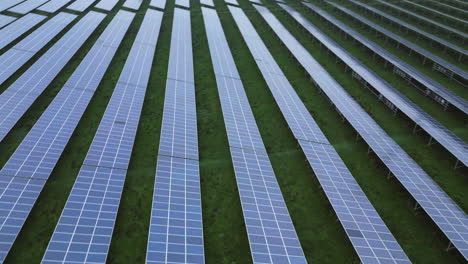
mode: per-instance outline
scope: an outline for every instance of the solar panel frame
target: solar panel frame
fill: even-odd
[[[259,6],[254,6],[298,62],[305,70],[313,80],[314,84],[324,92],[337,109],[388,168],[389,170],[441,230],[466,258],[468,254],[467,248],[468,242],[460,239],[467,230],[468,217],[444,191],[407,155],[377,124],[329,74],[320,65],[274,16],[267,8]],[[434,200],[435,196],[444,203],[428,203],[428,201]],[[450,227],[447,223],[453,223],[457,228]],[[422,182],[427,186],[421,186]]]

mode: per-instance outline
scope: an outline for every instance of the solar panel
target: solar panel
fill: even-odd
[[[176,5],[188,8],[190,8],[190,0],[176,0],[175,3]]]
[[[68,9],[80,12],[82,12],[90,7],[96,0],[76,0],[70,5],[66,8]]]
[[[123,6],[131,9],[137,10],[139,9],[141,4],[142,4],[143,0],[126,0]]]
[[[0,84],[1,84],[10,77],[22,66],[30,59],[51,40],[58,34],[78,16],[65,13],[59,13],[26,37],[16,45],[0,56]]]
[[[82,45],[94,31],[101,21],[104,19],[105,15],[101,13],[91,11],[81,19],[58,41],[25,72],[11,85],[0,95],[0,141],[2,141],[16,123],[37,98],[52,81]]]
[[[442,6],[450,10],[457,12],[462,13],[466,15],[468,14],[468,11],[462,9],[458,7],[451,5],[449,5],[447,1],[447,3],[442,2],[438,0],[430,0],[430,2],[439,5],[437,6]]]
[[[9,9],[8,11],[21,14],[26,14],[47,2],[48,0],[28,0],[14,7]]]
[[[152,7],[161,8],[159,9],[164,9],[166,4],[166,0],[151,0],[150,5]]]
[[[200,0],[200,4],[201,4],[209,6],[214,7],[214,5],[213,0]]]
[[[198,147],[194,80],[190,12],[184,9],[175,8],[169,59],[163,115],[153,197],[153,202],[147,252],[146,263],[204,263],[203,231],[201,205]]]
[[[242,83],[240,79],[226,39],[218,16],[215,10],[203,7],[202,11],[212,60],[216,78],[222,110],[227,132],[233,164],[248,236],[252,256],[254,263],[307,263],[287,208],[259,132]]]
[[[238,5],[240,4],[236,1],[238,0],[225,0],[225,3],[234,5]]]
[[[2,0],[0,3],[0,12],[5,10],[20,3],[24,1],[25,0]]]
[[[464,39],[468,38],[468,34],[465,33],[454,28],[434,21],[423,16],[419,15],[404,8],[402,8],[396,5],[384,1],[378,0],[374,0],[387,7],[388,7],[392,8],[400,12],[409,16],[414,17],[420,20],[437,27],[445,30]],[[403,2],[410,3],[412,3],[408,1],[402,0]],[[459,21],[465,23],[463,20],[457,19]]]
[[[52,237],[43,259],[43,263],[66,262],[76,261],[81,262],[106,262],[107,255],[117,214],[122,191],[140,116],[160,28],[163,13],[149,9],[146,14],[120,77],[80,171]]]
[[[351,17],[360,22],[364,25],[367,25],[374,30],[393,40],[400,45],[402,45],[426,58],[434,63],[433,68],[434,69],[443,73],[451,77],[454,75],[459,78],[464,82],[468,81],[468,72],[465,71],[443,59],[437,56],[417,45],[384,28],[373,22],[348,9],[333,2],[327,2],[336,8],[344,14],[346,14]]]
[[[64,6],[73,0],[52,0],[50,1],[38,8],[38,10],[46,12],[53,13],[57,11]]]
[[[372,51],[394,67],[394,71],[417,87],[417,85],[421,85],[425,87],[424,91],[426,96],[432,94],[433,98],[438,102],[445,106],[450,104],[466,114],[468,114],[468,102],[440,84],[402,60],[395,56],[367,38],[327,13],[318,7],[309,3],[303,3],[313,12],[314,12],[352,38]]]
[[[335,150],[312,117],[281,70],[243,11],[239,8],[229,7],[238,27],[275,99],[290,128],[305,154],[333,208],[363,263],[386,262],[410,263],[407,257],[376,211]]]
[[[451,43],[434,35],[420,29],[416,27],[397,18],[387,14],[375,8],[369,6],[357,1],[353,0],[348,0],[351,2],[362,8],[380,16],[388,20],[413,32],[430,40],[435,42],[444,47],[452,50],[459,54],[459,60],[464,56],[468,56],[468,51],[465,49]]]
[[[118,2],[120,0],[102,0],[94,7],[109,11],[113,9]]]
[[[5,26],[15,20],[17,18],[9,16],[0,14],[0,28],[4,27]]]
[[[429,115],[423,110],[393,87],[345,50],[300,14],[292,8],[286,5],[280,4],[281,7],[288,13],[314,37],[352,70],[353,74],[357,75],[369,85],[375,89],[380,94],[378,95],[387,99],[393,106],[404,114],[416,124],[429,134],[432,138],[438,142],[456,158],[458,163],[468,166],[468,145]]]
[[[463,211],[409,156],[396,142],[387,135],[369,115],[328,73],[287,30],[268,9],[260,6],[254,6],[298,62],[310,76],[316,86],[322,90],[343,116],[358,133],[389,170],[449,239],[452,244],[466,257],[468,256],[468,242],[466,236],[468,229],[468,217]]]
[[[119,11],[95,44],[91,49],[67,82],[30,131],[0,172],[0,181],[3,187],[0,194],[0,233],[4,234],[0,242],[0,262],[4,260],[23,224],[53,169],[100,82],[135,14],[124,11]]]
[[[27,14],[5,27],[0,30],[0,50],[18,38],[33,27],[38,24],[46,18],[45,16],[34,14]]]

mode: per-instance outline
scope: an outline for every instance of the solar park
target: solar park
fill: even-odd
[[[467,46],[468,2],[459,0],[129,0],[0,0],[0,263],[334,263],[468,263],[468,79]]]

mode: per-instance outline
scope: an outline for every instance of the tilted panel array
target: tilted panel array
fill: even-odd
[[[46,17],[41,15],[35,14],[27,14],[0,30],[0,50],[15,40],[33,27],[35,26],[45,19]]]
[[[96,0],[77,0],[67,7],[67,9],[68,9],[80,12],[82,12],[90,7]]]
[[[386,29],[371,21],[348,9],[333,2],[327,2],[336,8],[343,13],[351,17],[365,25],[391,39],[396,42],[421,55],[422,57],[432,61],[433,63],[433,69],[441,72],[451,77],[454,75],[466,82],[468,81],[468,72],[465,71],[443,59],[437,56],[425,49],[413,43]]]
[[[215,10],[203,7],[202,11],[214,70],[216,78],[223,115],[228,137],[233,164],[252,256],[254,263],[307,263],[293,224],[259,131],[246,94],[231,53],[219,18]]]
[[[358,133],[390,171],[442,231],[466,259],[468,255],[468,242],[467,238],[468,228],[468,217],[464,212],[418,165],[410,156],[403,151],[393,139],[385,133],[363,108],[358,105],[354,100],[307,51],[276,18],[268,9],[258,6],[254,6],[298,62],[309,75],[316,86],[322,90],[343,116]]]
[[[406,0],[401,0],[401,3],[405,3],[418,8],[425,11],[431,12],[443,18],[444,19],[449,19],[453,21],[455,21],[466,26],[467,22],[467,21],[464,20],[454,16],[441,12],[437,10],[418,3]]]
[[[0,243],[0,262],[4,260],[40,193],[63,151],[99,84],[129,26],[135,14],[124,11],[119,11],[109,25],[49,106],[38,120],[0,172],[0,232],[2,239]]]
[[[299,13],[292,8],[282,4],[278,4],[289,14],[315,38],[351,69],[359,78],[374,88],[380,95],[384,97],[416,124],[429,134],[432,138],[438,142],[446,149],[457,159],[457,163],[460,162],[468,167],[468,144],[465,143],[458,137],[425,112],[419,107],[367,67],[335,42]]]
[[[50,0],[28,0],[14,7],[9,9],[8,11],[21,14],[26,14],[49,1]]]
[[[69,3],[74,0],[52,0],[43,5],[38,8],[37,9],[41,11],[52,13],[56,12],[57,11],[61,8]]]
[[[59,13],[41,26],[3,54],[0,57],[0,84],[1,84],[10,77],[22,66],[30,59],[51,40],[78,16],[65,13]]]
[[[173,22],[165,98],[155,180],[154,193],[147,251],[146,263],[204,263],[203,231],[200,184],[198,146],[193,61],[190,12],[179,8],[175,8]]]
[[[346,34],[375,53],[389,63],[394,66],[394,72],[397,72],[401,76],[408,80],[413,80],[422,85],[437,97],[438,101],[442,100],[449,103],[464,113],[468,115],[468,102],[440,84],[397,57],[367,38],[327,13],[319,7],[309,3],[304,3],[311,11],[316,13],[322,18],[338,28]]]
[[[0,12],[5,10],[22,2],[26,0],[2,0],[0,3]]]
[[[104,18],[104,14],[92,11],[79,20],[66,34],[45,53],[26,71],[0,95],[0,143],[27,110],[42,93],[58,74],[82,45],[94,31]]]
[[[390,3],[380,0],[374,0],[383,5],[383,7],[389,7],[402,13],[413,17],[439,28],[446,30],[446,31],[465,39],[468,37],[468,34],[465,33],[452,27],[442,24],[410,11],[406,9]],[[401,1],[405,2],[405,0]]]
[[[363,263],[410,263],[407,257],[368,199],[335,150],[318,126],[275,61],[253,26],[240,8],[230,7],[229,8],[265,80],[290,128],[304,152],[339,220],[360,258]]]
[[[0,15],[0,28],[1,28],[14,21],[15,20],[17,19],[14,17],[1,14]]]
[[[118,2],[120,0],[101,0],[101,1],[97,3],[95,7],[98,8],[109,11],[113,9]]]
[[[373,7],[367,5],[355,0],[349,0],[349,2],[353,3],[358,6],[390,21],[413,32],[430,40],[437,43],[442,46],[451,50],[459,54],[459,60],[463,57],[468,55],[468,50],[453,44],[445,40],[418,28],[397,18],[387,14]]]
[[[92,143],[71,192],[51,239],[43,259],[43,263],[70,262],[89,263],[94,262],[105,263],[107,257],[121,196],[133,146],[147,85],[149,78],[163,13],[149,9],[146,14],[134,43]]]

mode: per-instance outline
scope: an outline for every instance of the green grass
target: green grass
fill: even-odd
[[[223,0],[214,0],[263,140],[307,259],[312,262],[327,263],[344,263],[357,262],[357,256],[341,226],[336,220],[336,216],[274,100]],[[411,259],[418,263],[457,263],[460,257],[455,251],[445,252],[447,241],[423,211],[413,210],[414,202],[395,179],[387,180],[387,170],[374,155],[367,155],[367,144],[354,140],[356,134],[350,125],[341,121],[341,117],[305,76],[301,67],[297,65],[247,0],[238,0],[304,103],[344,161],[374,206]],[[206,263],[252,263],[227,137],[199,3],[192,2],[191,10],[200,164],[200,172]],[[174,1],[167,2],[156,52],[120,205],[108,258],[108,263],[142,263],[145,259],[163,104],[171,35]],[[20,233],[7,259],[6,263],[38,263],[42,257],[122,69],[149,2],[145,0],[80,122]],[[343,65],[337,64],[320,46],[313,42],[274,4],[266,4],[311,53],[372,116],[436,181],[466,212],[468,207],[466,170],[452,170],[453,161],[440,145],[426,146],[427,138],[424,134],[412,134],[411,122],[400,116],[396,117],[367,90],[343,71]],[[53,82],[38,99],[8,135],[0,144],[0,166],[3,166],[103,31],[124,1],[120,1],[117,8],[113,10]],[[440,107],[382,67],[380,62],[369,59],[361,49],[344,41],[336,32],[315,17],[301,11],[307,17],[348,50],[466,141],[468,132],[461,116],[448,112],[442,112]],[[403,54],[389,44],[385,47],[467,99],[466,92],[456,84]],[[380,44],[382,40],[359,28],[351,19],[339,17]],[[27,65],[0,87],[1,92],[27,69]],[[33,62],[49,48],[50,44],[34,57]]]

